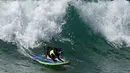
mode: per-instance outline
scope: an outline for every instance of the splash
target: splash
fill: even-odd
[[[79,1],[79,0],[78,1],[74,3],[74,5],[78,11],[81,18],[83,18],[84,21],[88,23],[88,21],[90,25],[95,32],[100,33],[110,42],[111,42],[117,45],[117,46],[121,46],[125,44],[126,47],[130,46],[130,20],[129,22],[130,18],[130,3],[128,1],[124,0],[105,1],[98,1],[98,3],[92,2],[87,2],[87,3],[83,1]]]
[[[18,42],[27,48],[30,47],[32,48],[39,44],[39,40],[49,41],[52,37],[58,34],[62,31],[61,26],[62,26],[61,24],[63,20],[63,18],[66,12],[67,4],[68,1],[66,0],[51,0],[37,1],[33,1],[30,0],[26,1],[0,1],[0,35],[0,39],[1,39],[8,42]]]

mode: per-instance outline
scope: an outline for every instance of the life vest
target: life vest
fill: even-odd
[[[55,55],[54,50],[51,50],[49,54],[51,55]]]

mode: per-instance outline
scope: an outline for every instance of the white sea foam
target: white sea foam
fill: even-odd
[[[94,31],[100,33],[110,42],[116,43],[118,46],[123,45],[124,42],[127,45],[125,46],[130,46],[130,26],[129,28],[130,24],[130,3],[128,1],[124,0],[105,1],[98,1],[98,3],[92,2],[86,2],[78,0],[79,1],[74,2],[73,6],[74,5],[75,6],[79,13],[81,18],[83,18],[84,21],[88,23],[88,21],[90,25]]]
[[[66,13],[66,9],[68,6],[67,2],[69,1],[67,0],[45,0],[37,1],[30,0],[26,1],[0,1],[0,39],[2,39],[4,41],[11,42],[15,42],[15,43],[19,42],[21,45],[27,48],[30,47],[32,48],[38,45],[40,40],[48,41],[54,36],[58,34],[62,31],[61,26],[63,19],[63,18]]]

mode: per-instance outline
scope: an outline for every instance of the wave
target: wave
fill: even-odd
[[[1,58],[0,70],[3,72],[12,72],[10,73],[18,72],[29,72],[34,73],[32,72],[43,73],[43,72],[50,73],[57,73],[57,72],[61,73],[61,71],[65,73],[87,73],[85,72],[92,73],[116,73],[123,72],[129,73],[129,59],[130,61],[129,54],[129,16],[129,5],[128,1],[122,0],[116,0],[112,1],[100,0],[97,2],[88,2],[81,0],[71,1],[73,0],[53,0],[35,1],[30,0],[26,1],[0,1],[0,39],[4,41],[0,41],[0,54]],[[64,57],[72,63],[71,67],[67,67],[67,70],[60,70],[59,67],[55,71],[48,68],[48,71],[45,67],[42,71],[38,63],[34,63],[34,61],[28,59],[28,55],[32,54],[39,55],[43,54],[43,48],[44,44],[51,46],[61,47],[64,53]],[[25,56],[19,54],[19,52],[24,54]],[[6,43],[7,42],[14,42],[12,43]],[[7,68],[11,66],[11,69]],[[14,61],[11,63],[9,62]],[[17,47],[15,47],[18,46],[18,50]]]
[[[130,17],[129,18],[130,14],[130,9],[129,11],[130,3],[128,1],[124,0],[105,1],[98,1],[98,3],[94,2],[88,2],[77,0],[79,1],[74,2],[73,5],[77,8],[78,12],[79,13],[81,18],[87,23],[90,23],[91,28],[95,31],[94,32],[102,34],[106,39],[107,40],[112,43],[114,44],[112,45],[119,46],[124,46],[128,47],[130,46],[129,42],[130,44],[129,38],[130,40],[130,33],[129,35],[130,31],[128,30],[130,30],[129,26],[130,22],[129,23]]]

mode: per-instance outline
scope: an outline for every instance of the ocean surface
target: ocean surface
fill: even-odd
[[[130,5],[129,1],[125,0],[112,0],[114,1],[108,0],[1,0],[0,3],[0,73],[130,73]],[[54,67],[41,65],[30,58],[33,55],[43,55],[44,51],[44,46],[50,46],[62,48],[63,55],[71,64],[68,66],[58,66]]]

